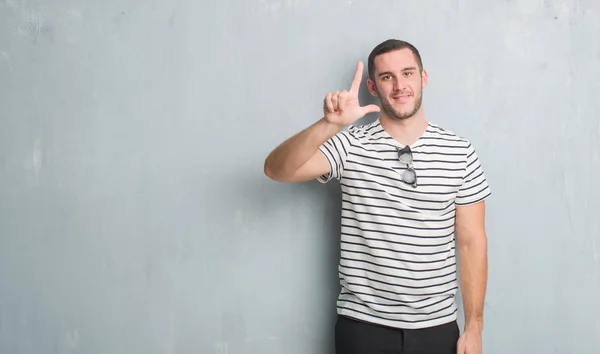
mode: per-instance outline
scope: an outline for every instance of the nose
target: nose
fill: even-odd
[[[394,91],[399,91],[403,90],[406,86],[406,84],[405,80],[401,77],[394,79],[394,83],[393,87]]]

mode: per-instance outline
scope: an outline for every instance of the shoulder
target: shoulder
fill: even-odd
[[[443,147],[463,149],[465,151],[472,149],[471,141],[467,138],[459,134],[438,124],[430,122],[429,125],[430,135],[431,139],[435,141],[438,145]]]
[[[430,124],[430,134],[435,142],[433,144],[439,149],[444,148],[444,154],[456,156],[464,165],[466,170],[476,168],[481,164],[478,154],[471,140],[448,129],[446,129],[436,124]]]

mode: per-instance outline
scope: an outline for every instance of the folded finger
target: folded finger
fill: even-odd
[[[325,98],[324,101],[324,107],[327,113],[332,113],[335,111],[334,108],[332,101],[332,93],[328,93]]]
[[[334,110],[335,111],[337,111],[339,106],[340,101],[339,98],[339,92],[337,91],[335,91],[332,95],[331,99]]]

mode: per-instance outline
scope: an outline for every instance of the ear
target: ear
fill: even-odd
[[[422,86],[424,89],[427,85],[428,81],[428,74],[426,70],[424,68],[422,71],[421,77],[422,75]]]
[[[372,96],[377,97],[377,88],[374,82],[369,78],[367,81],[367,85],[368,89]]]

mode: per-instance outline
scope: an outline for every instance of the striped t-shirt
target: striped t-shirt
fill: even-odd
[[[399,161],[399,149],[405,147],[386,134],[378,119],[373,123],[359,127],[351,126],[330,139],[319,148],[331,164],[331,172],[316,179],[324,184],[334,178],[340,181],[342,194],[341,229],[341,256],[339,266],[341,290],[337,303],[338,313],[365,321],[394,327],[412,329],[429,327],[450,322],[457,318],[456,294],[458,285],[454,231],[455,206],[475,203],[489,197],[490,190],[476,153],[469,141],[430,122],[424,134],[410,147],[418,184],[416,188],[402,181],[402,174],[408,165]]]

